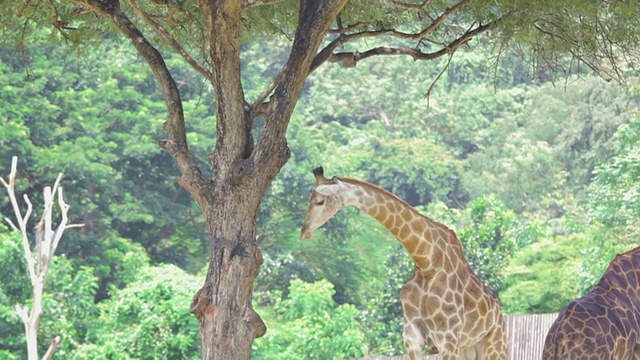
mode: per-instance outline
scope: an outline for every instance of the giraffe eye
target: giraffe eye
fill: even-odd
[[[317,202],[316,203],[317,206],[321,206],[324,205],[325,201],[323,198],[322,200],[321,200]]]

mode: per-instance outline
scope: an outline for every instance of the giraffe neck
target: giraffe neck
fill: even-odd
[[[344,206],[354,206],[373,217],[390,231],[402,244],[414,261],[417,267],[423,270],[446,267],[451,268],[458,268],[458,263],[465,263],[461,243],[452,231],[445,226],[423,215],[407,203],[396,196],[376,186],[361,181],[350,179],[340,179],[350,188],[344,200]]]
[[[611,261],[608,267],[597,284],[592,290],[591,293],[615,297],[618,302],[626,304],[636,312],[636,314],[640,314],[640,301],[636,293],[636,286],[633,285],[640,274],[640,246],[622,254],[617,254]]]

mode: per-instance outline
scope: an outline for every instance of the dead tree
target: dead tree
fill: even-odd
[[[27,345],[28,360],[38,360],[37,333],[42,312],[43,296],[49,271],[54,254],[64,231],[69,228],[83,226],[79,224],[67,225],[68,221],[67,213],[69,209],[63,198],[63,191],[59,184],[63,174],[59,173],[53,187],[44,187],[44,207],[42,215],[35,228],[35,245],[32,250],[28,234],[27,224],[33,209],[32,204],[26,194],[22,197],[27,208],[23,217],[15,192],[15,184],[17,169],[17,157],[13,156],[9,182],[0,177],[0,182],[6,189],[16,217],[16,224],[7,217],[6,220],[12,229],[21,233],[25,259],[32,288],[32,309],[16,303],[15,308],[24,325]],[[51,359],[55,351],[61,342],[61,337],[56,335],[42,359]],[[53,217],[55,192],[57,195],[57,204],[61,214],[60,222],[54,231]]]

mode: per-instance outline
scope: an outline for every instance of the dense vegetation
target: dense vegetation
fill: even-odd
[[[465,247],[472,266],[501,299],[506,313],[553,312],[591,287],[615,253],[639,243],[640,191],[640,125],[637,88],[625,89],[585,74],[559,82],[531,78],[514,58],[504,55],[495,73],[488,59],[477,48],[475,53],[460,51],[427,100],[425,96],[444,63],[415,63],[406,59],[372,59],[346,71],[338,66],[321,68],[311,75],[288,130],[292,157],[273,183],[261,206],[259,241],[264,261],[256,285],[256,306],[269,328],[265,337],[254,341],[254,359],[312,358],[321,359],[402,353],[398,292],[411,270],[410,261],[394,239],[371,219],[355,211],[344,211],[308,241],[299,241],[299,232],[313,180],[310,169],[323,164],[328,175],[361,178],[390,190],[435,219],[455,228]],[[65,339],[56,356],[67,359],[154,359],[199,358],[198,322],[187,309],[204,276],[208,239],[198,207],[165,171],[173,160],[157,146],[166,111],[154,79],[132,50],[113,42],[104,42],[98,50],[77,55],[59,47],[30,47],[31,75],[13,47],[0,49],[0,175],[8,174],[11,155],[19,156],[20,193],[27,193],[37,205],[41,191],[61,170],[72,222],[86,224],[82,230],[69,230],[62,241],[47,290],[41,335],[43,347],[57,333]],[[0,289],[0,357],[11,359],[25,358],[23,329],[13,305],[26,302],[30,294],[18,240],[6,227],[0,227],[0,277],[6,279]],[[211,104],[202,101],[212,90],[177,61],[170,63],[185,101],[191,150],[205,160],[207,151],[199,140],[213,135]],[[249,99],[278,68],[256,59],[242,75]],[[281,58],[284,44],[267,42],[246,46],[247,53],[269,53],[274,61]],[[2,192],[0,211],[4,217],[13,215]]]

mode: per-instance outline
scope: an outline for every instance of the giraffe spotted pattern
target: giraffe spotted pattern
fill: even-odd
[[[625,253],[616,255],[598,283],[590,292],[568,304],[560,313],[546,337],[543,356],[544,360],[561,360],[583,359],[587,360],[632,359],[640,359],[640,246]]]

